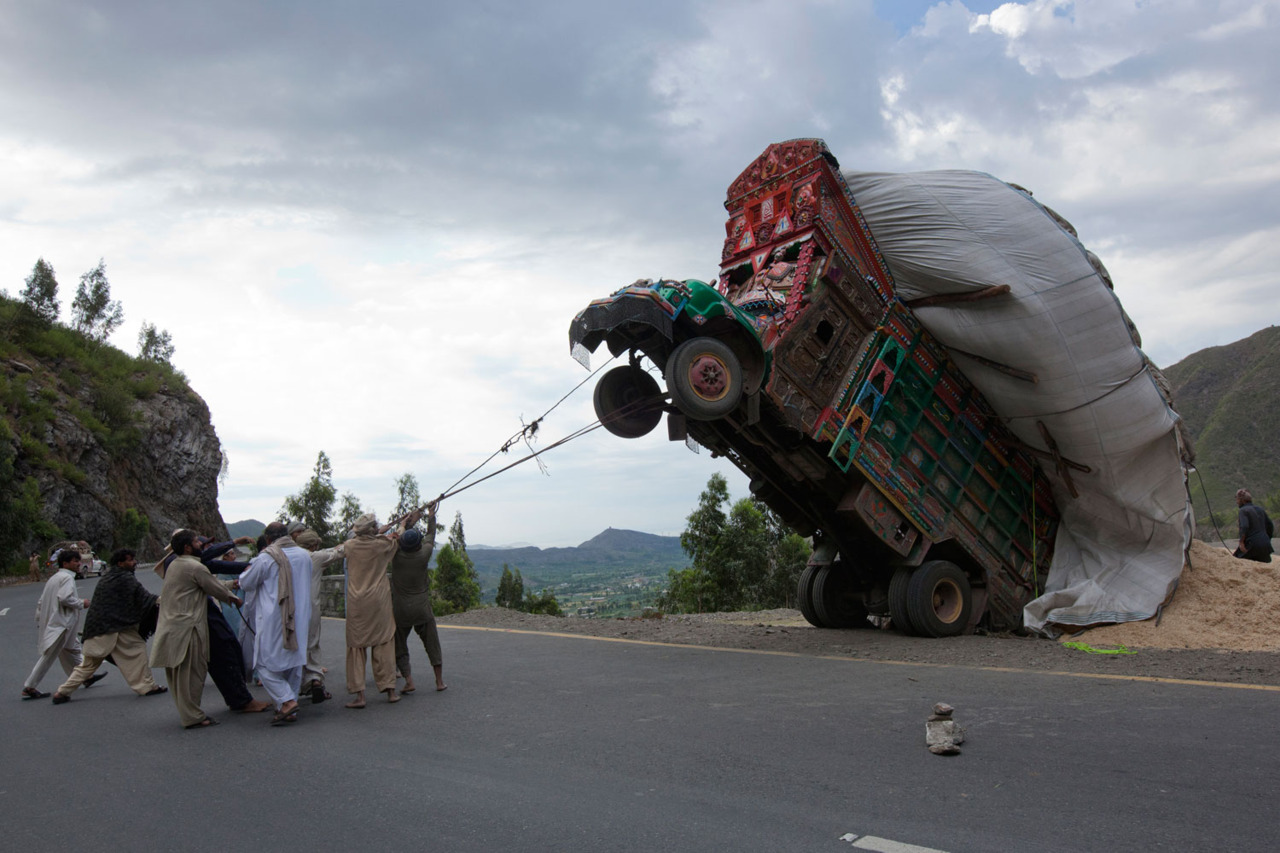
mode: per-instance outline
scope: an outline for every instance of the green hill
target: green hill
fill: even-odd
[[[227,530],[230,538],[235,539],[244,536],[257,537],[262,534],[265,529],[266,524],[255,519],[247,519],[227,524]]]
[[[1200,350],[1164,370],[1175,395],[1175,404],[1195,442],[1198,477],[1192,473],[1191,486],[1200,536],[1215,536],[1208,515],[1208,506],[1216,513],[1223,535],[1231,539],[1235,534],[1234,492],[1241,487],[1249,489],[1260,504],[1269,496],[1280,496],[1280,327],[1271,326],[1235,343]]]
[[[662,536],[634,531],[610,528],[576,547],[539,549],[535,546],[509,549],[473,547],[467,550],[474,563],[485,595],[489,599],[496,589],[504,564],[520,570],[526,590],[534,591],[564,583],[602,583],[625,577],[641,575],[665,578],[668,569],[685,567],[688,562],[677,536]]]

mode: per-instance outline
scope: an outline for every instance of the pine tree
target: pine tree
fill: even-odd
[[[286,497],[278,517],[282,521],[295,520],[303,522],[319,536],[325,548],[336,544],[334,527],[330,519],[337,491],[332,482],[332,465],[324,451],[319,451],[312,477],[298,494]]]
[[[41,321],[51,324],[58,320],[59,308],[57,297],[58,284],[52,267],[40,257],[34,266],[31,274],[25,281],[25,286],[20,295],[22,300]]]
[[[513,570],[504,562],[502,575],[499,582],[495,600],[496,606],[512,609],[522,609],[524,597],[523,581],[519,569]]]

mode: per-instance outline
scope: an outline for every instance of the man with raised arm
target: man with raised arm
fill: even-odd
[[[347,651],[346,660],[347,691],[356,697],[344,707],[358,709],[366,707],[365,692],[366,654],[371,655],[376,688],[387,695],[388,702],[398,702],[400,698],[396,690],[394,644],[395,626],[387,568],[398,546],[395,536],[384,536],[395,524],[379,526],[373,514],[363,514],[353,525],[354,536],[344,543],[347,567],[346,628]],[[404,520],[406,527],[411,527],[422,517],[419,509]]]

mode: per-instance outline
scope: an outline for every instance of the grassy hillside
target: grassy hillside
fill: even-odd
[[[668,569],[685,567],[688,562],[680,546],[679,536],[660,536],[634,531],[610,528],[576,547],[539,549],[535,547],[508,549],[483,548],[467,549],[475,565],[485,596],[492,597],[505,564],[520,570],[526,589],[531,591],[564,583],[577,584],[605,583],[622,577],[639,575],[665,578]]]
[[[1234,492],[1241,487],[1249,488],[1258,502],[1280,492],[1280,327],[1269,327],[1235,343],[1199,351],[1163,370],[1175,393],[1175,404],[1195,440],[1199,477],[1203,479],[1204,489],[1193,473],[1191,486],[1201,533],[1212,535],[1207,506],[1218,514],[1220,526],[1226,520],[1223,535],[1233,537],[1235,515]]]
[[[22,302],[0,295],[0,569],[25,565],[20,556],[64,537],[85,538],[101,552],[128,541],[133,546],[147,535],[142,481],[149,474],[141,452],[150,437],[144,435],[138,415],[142,406],[172,397],[189,398],[191,406],[204,411],[204,404],[188,387],[185,377],[167,363],[139,359],[64,325],[40,320]]]

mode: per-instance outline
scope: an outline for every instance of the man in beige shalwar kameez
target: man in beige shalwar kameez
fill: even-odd
[[[200,558],[204,547],[193,530],[178,530],[172,538],[170,546],[175,557],[166,570],[160,596],[158,620],[150,657],[151,667],[163,667],[181,722],[185,728],[208,727],[217,723],[201,710],[200,701],[209,662],[209,635],[206,596],[238,605],[243,602],[212,575]]]
[[[364,514],[353,525],[354,536],[344,543],[347,577],[346,608],[346,670],[347,692],[356,696],[346,707],[356,709],[365,707],[366,652],[370,652],[375,683],[378,690],[387,694],[389,702],[398,702],[400,697],[396,690],[394,645],[395,629],[390,586],[387,569],[398,546],[395,538],[382,535],[394,525],[389,524],[379,528],[373,514]],[[406,527],[415,524],[420,516],[418,511],[405,520]]]

